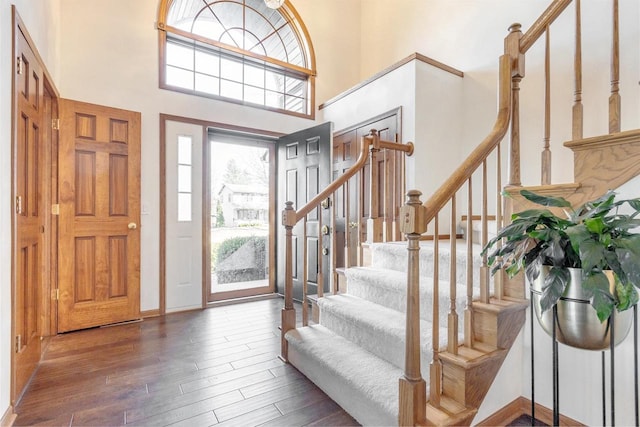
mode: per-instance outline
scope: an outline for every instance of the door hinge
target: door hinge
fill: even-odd
[[[15,344],[15,352],[18,353],[19,353],[22,347],[22,342],[21,335],[17,335],[16,337]]]
[[[52,129],[55,130],[59,130],[60,128],[60,119],[58,118],[54,118],[56,119],[52,119]]]
[[[18,75],[22,75],[24,71],[24,64],[23,60],[21,56],[19,56],[18,58],[17,56],[17,61],[16,66],[17,70],[16,71]]]
[[[51,209],[51,214],[54,215],[59,215],[60,213],[60,205],[58,204],[52,204]]]
[[[22,198],[22,196],[17,196],[16,199],[16,205],[15,210],[16,208],[16,213],[19,215],[23,213]]]
[[[57,289],[53,289],[52,292],[52,298],[53,300],[58,301],[59,299],[59,288]]]

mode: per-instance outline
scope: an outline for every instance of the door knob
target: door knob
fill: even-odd
[[[137,228],[137,224],[134,222],[132,222],[128,224],[128,229],[133,230]]]
[[[349,227],[353,229],[354,229],[358,227],[358,223],[356,222],[349,222]]]

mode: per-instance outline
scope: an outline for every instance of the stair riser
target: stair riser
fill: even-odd
[[[465,369],[464,367],[458,366],[443,359],[443,394],[453,398],[458,402],[468,407],[479,407],[482,402],[506,355],[506,350],[502,357],[493,358],[477,366]]]

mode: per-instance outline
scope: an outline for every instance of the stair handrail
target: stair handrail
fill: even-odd
[[[423,203],[427,210],[424,219],[427,224],[442,210],[451,198],[462,186],[483,163],[502,140],[509,128],[511,113],[511,57],[507,54],[500,56],[499,65],[499,81],[498,114],[491,132],[469,155],[465,160],[452,174],[433,194],[430,198]]]
[[[520,41],[520,53],[525,54],[535,43],[546,30],[548,26],[552,24],[563,12],[569,4],[571,4],[573,0],[554,0],[543,13],[523,35]]]
[[[315,208],[316,208],[332,194],[363,168],[367,160],[369,149],[374,150],[386,149],[403,152],[410,156],[414,150],[413,142],[402,144],[390,141],[381,140],[376,131],[372,130],[370,134],[363,136],[359,156],[355,163],[344,173],[333,181],[321,192],[299,209],[295,210],[291,201],[287,201],[282,212],[282,224],[285,229],[284,297],[284,306],[281,313],[281,359],[288,361],[288,345],[284,335],[289,331],[296,328],[296,317],[293,302],[293,284],[292,251],[293,228]],[[376,197],[372,193],[371,197]]]
[[[321,192],[301,208],[295,211],[296,224],[299,221],[344,184],[359,171],[360,171],[365,164],[367,159],[367,153],[370,146],[377,149],[388,149],[405,152],[409,156],[413,155],[414,147],[412,141],[405,144],[399,144],[394,142],[381,140],[376,136],[369,134],[362,137],[363,142],[359,156],[355,163],[343,174],[331,183]]]

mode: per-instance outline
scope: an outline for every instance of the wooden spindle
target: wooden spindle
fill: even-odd
[[[317,274],[316,278],[317,288],[317,298],[322,298],[324,295],[324,278],[323,267],[325,255],[325,248],[323,243],[325,234],[324,235],[322,216],[321,211],[318,214],[318,229],[317,252]],[[305,258],[303,262],[305,266],[305,272],[307,271],[308,265],[307,257],[306,240],[305,241]],[[306,217],[305,219],[305,238],[306,236]],[[320,208],[318,206],[318,211]]]
[[[581,22],[581,7],[580,0],[575,0],[575,26],[576,32],[575,37],[574,76],[574,103],[572,111],[572,140],[578,140],[583,138],[583,115],[582,92],[582,63]]]
[[[306,215],[302,222],[303,231],[302,235],[303,247],[303,263],[302,286],[302,318],[303,326],[308,326],[308,321],[309,317],[308,308],[309,303],[308,298],[308,249],[307,222],[308,218]],[[321,215],[319,215],[319,230],[321,226]],[[317,241],[321,242],[322,240],[320,235]],[[320,292],[318,287],[318,298],[320,296]],[[318,280],[318,286],[319,288],[321,283]],[[318,262],[320,262],[319,258]]]
[[[551,184],[551,162],[550,139],[550,126],[551,116],[550,112],[551,106],[550,62],[550,30],[548,24],[545,31],[545,61],[544,84],[545,88],[544,103],[545,112],[544,113],[544,125],[543,148],[541,159],[541,185],[547,185]]]
[[[382,225],[381,221],[384,219],[379,218],[379,195],[378,158],[380,150],[380,141],[378,133],[374,128],[370,132],[370,136],[372,139],[372,143],[370,147],[370,158],[369,169],[370,177],[369,218],[367,224],[367,238],[369,242],[381,242],[383,235]]]
[[[439,235],[439,227],[438,214],[434,219],[434,236],[433,251],[434,255],[433,266],[433,298],[432,329],[432,348],[433,358],[430,367],[430,401],[433,406],[440,407],[440,397],[442,390],[442,363],[439,357],[439,328],[440,330],[439,306],[439,240],[437,236]]]
[[[288,345],[284,335],[290,330],[295,328],[296,319],[295,310],[293,304],[293,274],[292,245],[293,235],[292,230],[296,223],[296,213],[293,207],[293,202],[287,201],[285,204],[285,208],[282,214],[282,223],[285,228],[285,277],[284,281],[285,287],[284,291],[285,295],[284,302],[284,307],[281,313],[281,357],[284,361],[288,361]]]
[[[408,243],[407,290],[406,325],[405,358],[404,376],[400,378],[399,407],[399,426],[414,426],[425,419],[426,399],[426,384],[421,375],[420,360],[420,308],[419,275],[419,243],[420,235],[426,231],[426,225],[425,221],[426,209],[420,200],[421,192],[413,190],[408,193],[408,201],[401,211],[402,225],[402,231],[406,236]]]
[[[448,337],[447,350],[452,354],[458,354],[458,315],[456,311],[456,300],[457,296],[456,281],[457,270],[456,243],[456,199],[455,194],[451,199],[450,237],[450,285],[449,289],[450,293],[450,304],[448,318]],[[437,235],[433,238],[437,239]]]
[[[619,13],[618,0],[613,0],[613,23],[612,46],[611,69],[611,94],[609,100],[609,133],[613,133],[620,132],[621,128],[621,97],[619,91]]]
[[[469,348],[473,348],[473,331],[472,327],[473,321],[473,243],[473,214],[472,179],[470,176],[468,180],[467,203],[468,207],[467,212],[467,237],[466,254],[467,258],[466,269],[466,304],[464,312],[464,339],[465,345]]]
[[[500,230],[502,228],[503,220],[502,211],[503,213],[502,194],[502,169],[501,144],[498,144],[496,148],[496,196],[496,214],[495,216],[496,230]],[[493,276],[494,286],[494,297],[498,299],[502,299],[504,295],[502,270]],[[502,246],[502,242],[498,242],[498,246]]]
[[[486,158],[482,164],[482,207],[481,220],[482,224],[481,241],[482,248],[486,246],[488,242],[488,184],[487,163]],[[480,270],[480,300],[485,303],[489,303],[489,270],[487,264],[487,257],[485,253],[482,259],[482,264]]]
[[[384,192],[383,196],[384,202],[384,242],[393,241],[393,231],[392,227],[393,221],[392,199],[393,193],[392,189],[393,187],[393,167],[392,169],[393,164],[391,160],[393,153],[386,149],[384,151],[383,168],[384,174],[383,178],[384,188]]]

